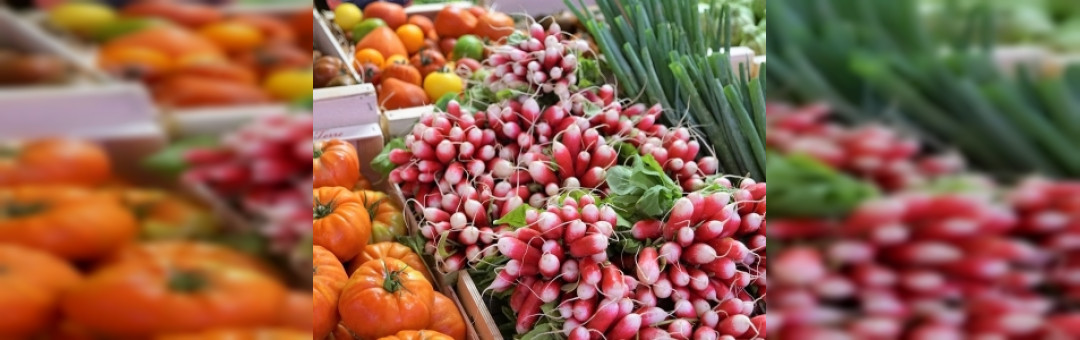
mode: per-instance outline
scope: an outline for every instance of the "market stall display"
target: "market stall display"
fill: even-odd
[[[254,252],[231,245],[236,236],[221,226],[205,206],[182,192],[160,187],[130,184],[129,179],[113,170],[119,166],[101,144],[85,140],[63,139],[34,139],[0,158],[0,203],[4,208],[0,216],[0,260],[6,297],[0,303],[10,314],[0,322],[0,338],[77,338],[100,337],[181,338],[192,333],[276,334],[296,338],[306,333],[312,319],[303,293],[295,292],[280,267]],[[197,307],[205,296],[211,296],[230,308]]]
[[[529,20],[524,29],[509,34],[505,43],[492,45],[461,95],[437,103],[433,112],[421,113],[408,130],[388,144],[371,165],[402,192],[411,233],[401,239],[434,264],[435,282],[456,282],[470,322],[488,338],[586,339],[595,336],[613,338],[765,338],[765,184],[750,178],[720,174],[721,163],[697,129],[680,122],[662,104],[631,100],[606,78],[588,42],[563,31],[558,23],[544,26]],[[702,78],[716,80],[721,89],[733,79],[719,77],[733,68],[724,66]],[[444,9],[438,15],[461,19],[462,10]],[[727,55],[717,53],[710,60],[727,63]],[[710,102],[723,93],[709,92]],[[665,118],[676,122],[670,127],[662,123]]]

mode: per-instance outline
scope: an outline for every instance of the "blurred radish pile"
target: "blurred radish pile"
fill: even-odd
[[[246,126],[223,136],[217,146],[190,149],[185,152],[184,158],[189,165],[182,177],[183,182],[190,185],[202,185],[235,207],[248,218],[256,222],[260,232],[270,240],[271,247],[275,252],[287,254],[311,238],[310,218],[305,208],[311,200],[312,168],[306,163],[312,158],[313,152],[310,132],[313,126],[313,118],[309,115],[274,115],[261,118]]]
[[[671,127],[658,124],[662,109],[619,98],[611,85],[583,85],[577,80],[589,78],[576,65],[587,44],[569,39],[556,25],[546,30],[534,24],[528,34],[516,33],[507,45],[496,47],[490,59],[495,70],[461,101],[451,101],[435,113],[422,116],[410,135],[390,143],[384,153],[390,182],[398,183],[418,218],[425,253],[434,256],[443,274],[469,270],[484,291],[493,314],[515,327],[504,332],[531,338],[607,339],[654,338],[699,339],[765,339],[765,184],[751,179],[717,174],[719,162],[689,127]],[[498,94],[480,99],[475,93]]]
[[[1080,183],[1031,178],[1007,188],[975,175],[959,174],[960,164],[954,157],[924,156],[917,143],[898,137],[902,134],[879,127],[846,128],[826,122],[827,108],[816,106],[801,108],[774,105],[769,107],[769,145],[784,154],[803,153],[849,176],[875,183],[889,194],[868,199],[836,218],[773,215],[774,228],[768,239],[772,245],[775,292],[768,330],[785,338],[802,339],[1074,339],[1080,337],[1080,221]]]

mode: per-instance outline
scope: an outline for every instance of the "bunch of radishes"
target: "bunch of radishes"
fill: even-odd
[[[310,203],[312,170],[308,163],[312,157],[311,138],[313,119],[310,115],[283,115],[264,116],[250,124],[222,137],[219,146],[192,149],[185,152],[184,158],[190,166],[182,176],[182,181],[188,184],[204,186],[224,200],[235,205],[245,217],[251,218],[265,235],[270,238],[275,249],[288,250],[306,235],[311,235],[310,218],[304,210]]]
[[[1076,284],[1059,280],[1058,273],[1069,270],[1067,253],[1054,248],[1042,247],[1018,235],[1027,232],[1009,208],[982,197],[953,194],[929,195],[908,194],[866,203],[839,225],[838,235],[821,248],[801,246],[785,249],[776,255],[773,282],[778,288],[773,295],[774,321],[768,325],[773,331],[794,338],[834,335],[838,338],[937,339],[970,337],[994,339],[1047,338],[1052,334],[1080,335],[1074,325],[1068,326],[1059,320],[1076,320],[1080,315],[1069,307],[1075,296],[1046,294],[1044,290],[1076,292]]]
[[[828,106],[814,105],[797,108],[780,104],[768,104],[767,146],[785,153],[805,153],[835,168],[872,181],[888,191],[897,190],[923,183],[929,177],[955,173],[963,169],[963,162],[958,156],[951,154],[927,156],[922,155],[922,146],[914,139],[902,137],[895,131],[879,125],[870,125],[853,128],[843,127],[827,120],[830,113]]]
[[[546,32],[539,23],[532,23],[527,36],[519,33],[511,37],[511,41],[520,40],[515,43],[510,43],[492,48],[492,52],[487,61],[494,69],[486,80],[486,84],[495,92],[506,89],[527,89],[531,92],[554,93],[560,97],[568,97],[577,83],[578,56],[589,48],[585,41],[574,39],[566,39],[571,36],[563,32],[558,24],[552,24]]]

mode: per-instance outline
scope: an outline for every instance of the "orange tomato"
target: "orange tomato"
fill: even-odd
[[[425,33],[421,28],[412,24],[407,24],[399,27],[395,32],[405,46],[407,51],[412,54],[420,50],[424,46],[425,42],[424,43]]]
[[[383,70],[395,64],[409,64],[409,60],[406,56],[400,55],[393,55],[386,59],[382,67]]]
[[[430,18],[420,15],[413,15],[408,18],[408,23],[417,26],[422,29],[425,34],[426,38],[433,40],[437,40],[438,36],[435,30],[434,23]]]
[[[383,55],[378,51],[374,49],[369,48],[358,50],[355,54],[354,59],[357,64],[371,63],[377,65],[384,65],[386,61]]]
[[[137,76],[137,78],[151,78],[167,72],[173,65],[171,58],[161,51],[150,48],[139,46],[118,46],[103,49],[99,56],[98,63],[101,68],[113,74],[118,74],[128,76]]]
[[[199,31],[201,35],[212,41],[222,49],[231,53],[247,51],[255,48],[263,44],[265,38],[262,31],[258,28],[250,24],[237,21],[231,21],[212,24],[204,27]]]

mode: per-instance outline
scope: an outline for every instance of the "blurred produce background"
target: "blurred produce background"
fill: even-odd
[[[312,238],[304,206],[310,198],[312,145],[313,15],[311,4],[292,1],[151,1],[43,1],[0,4],[0,292],[0,339],[147,339],[234,338],[311,339],[313,297],[307,294]]]
[[[774,259],[770,280],[778,289],[770,299],[769,331],[786,339],[1072,339],[1080,337],[1080,246],[1079,155],[1075,150],[1080,122],[1080,71],[1075,53],[1076,3],[1069,1],[898,1],[778,0],[769,5],[782,24],[773,28],[767,137],[769,172],[774,183],[773,228],[768,234],[769,253]]]

